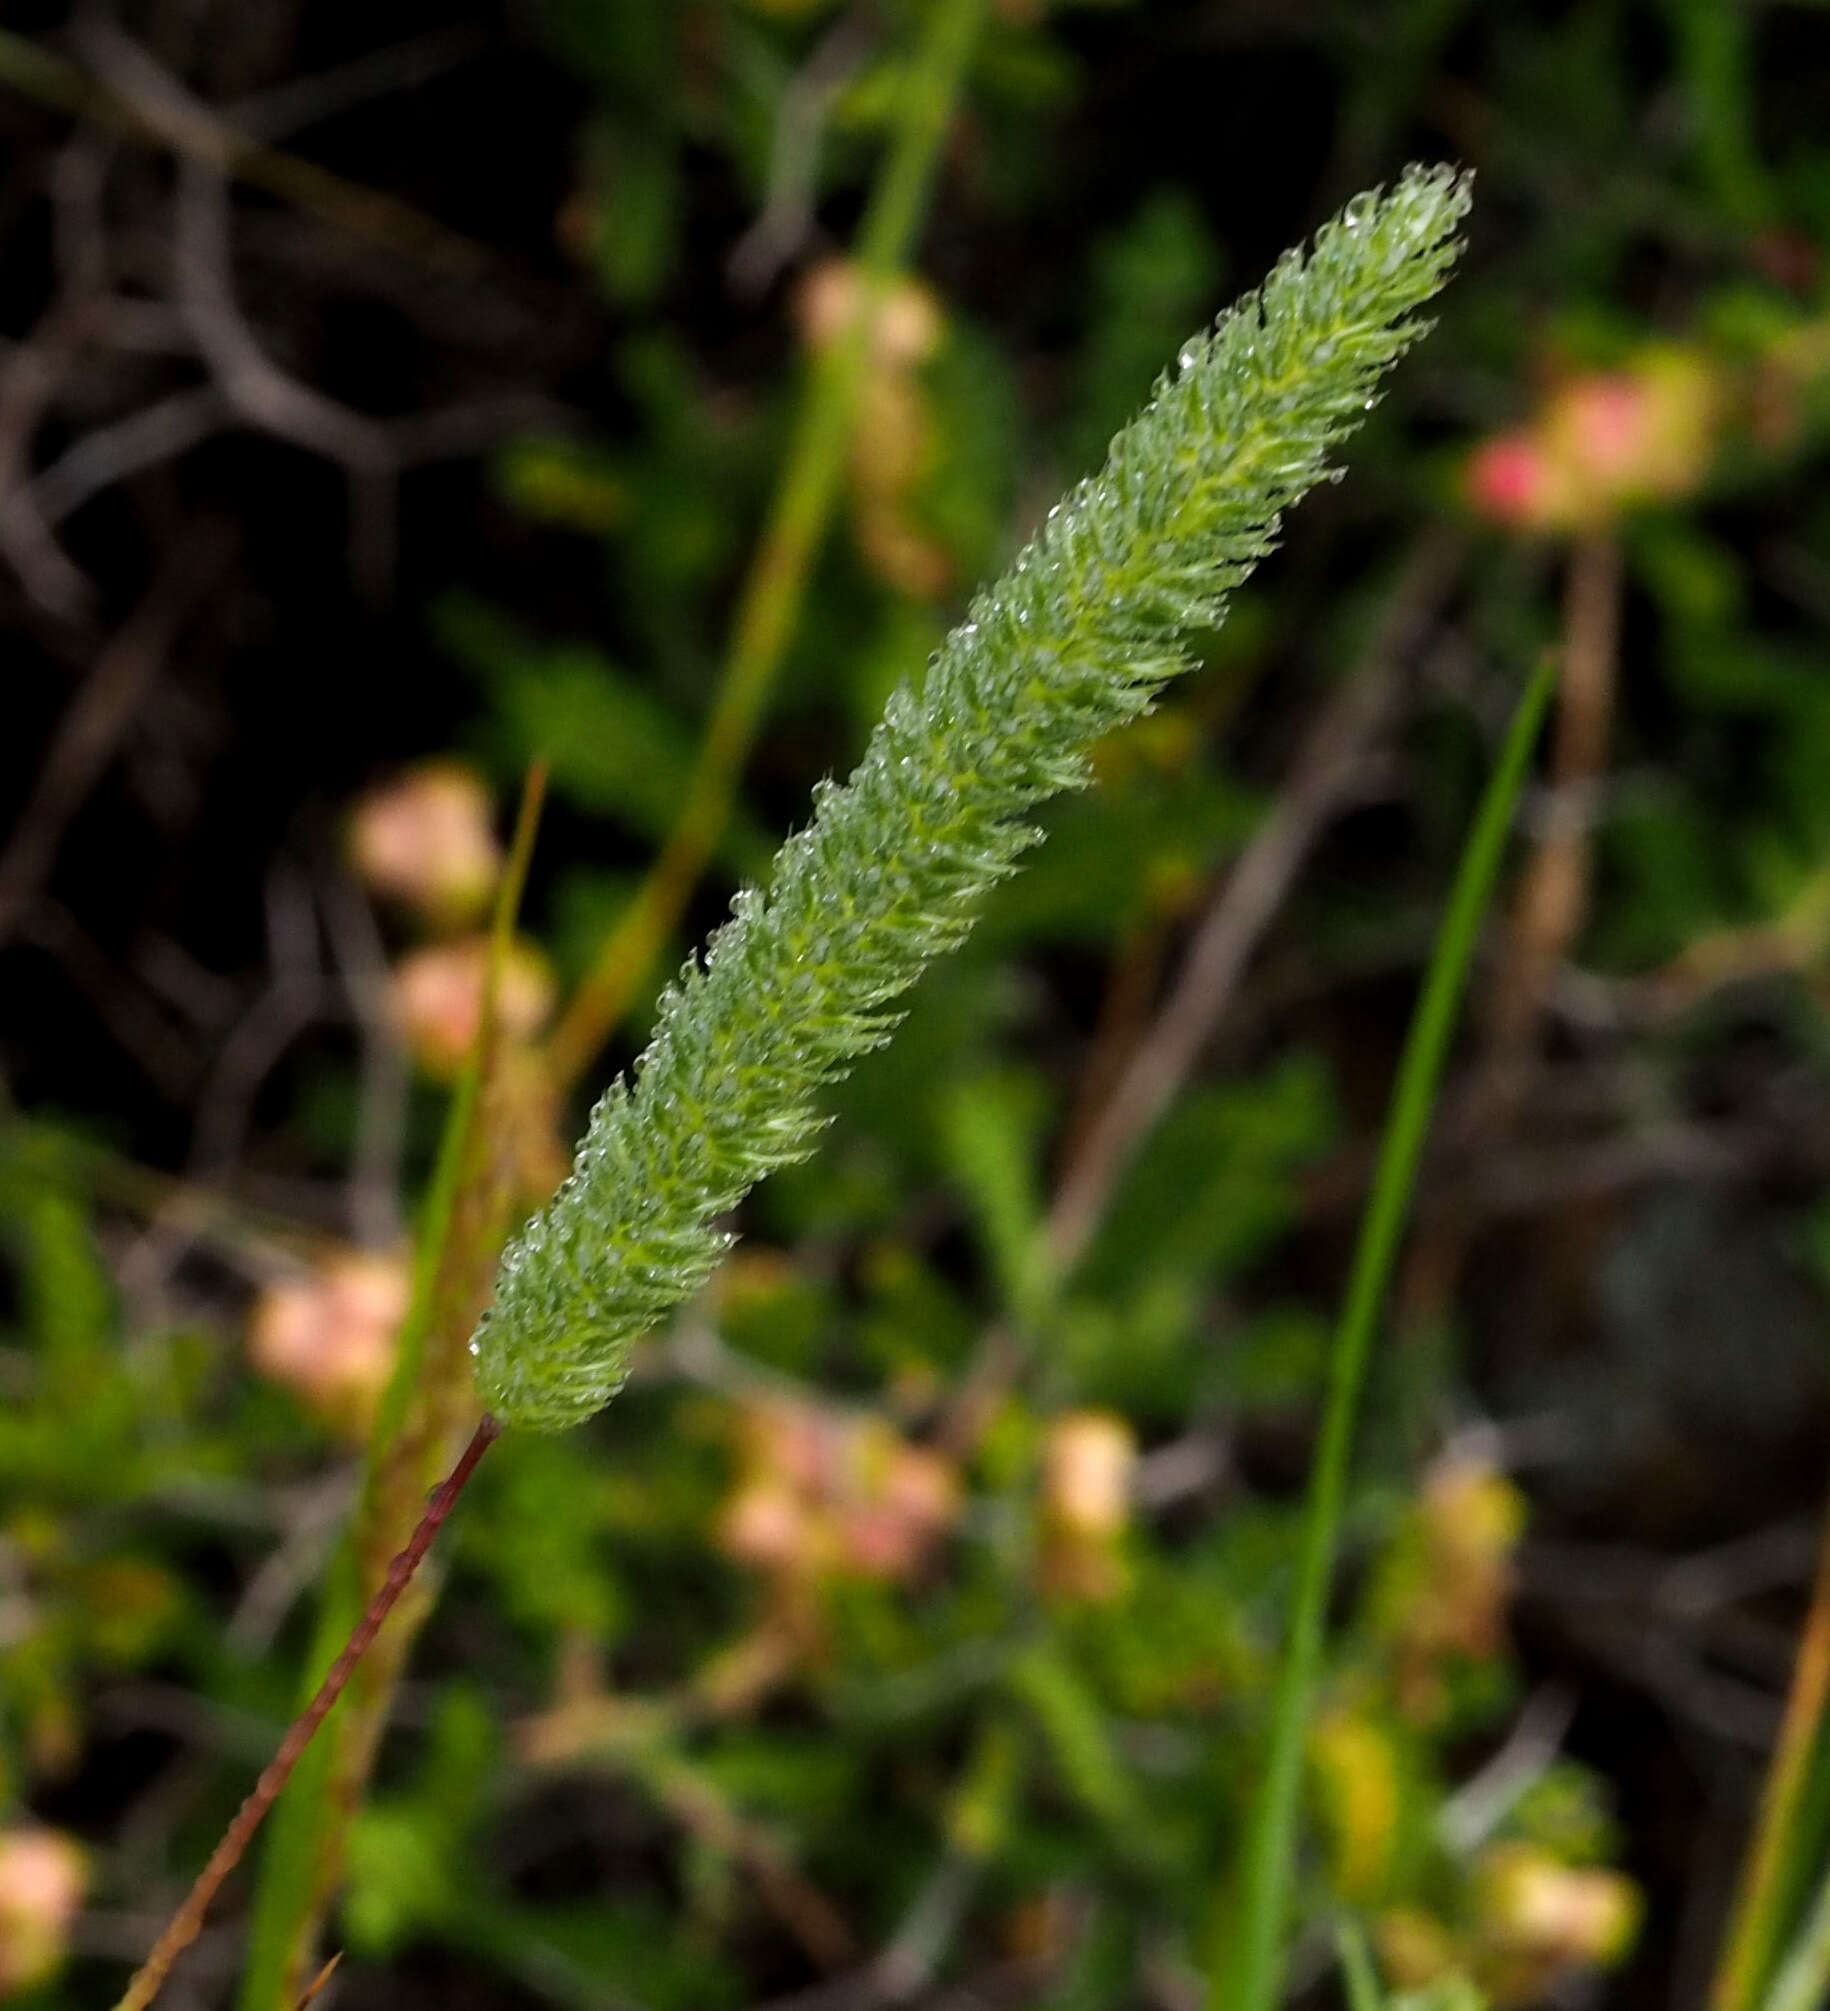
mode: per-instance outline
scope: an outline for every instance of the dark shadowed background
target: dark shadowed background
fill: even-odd
[[[636,1051],[658,987],[959,614],[1202,322],[1352,193],[1422,156],[1477,170],[1468,255],[1432,336],[1171,701],[1118,742],[895,1043],[844,1089],[821,1156],[756,1197],[729,1270],[588,1432],[505,1444],[463,1511],[329,1893],[347,2006],[1192,2009],[1225,1945],[1229,1870],[1260,1740],[1332,1314],[1415,984],[1479,784],[1530,664],[1559,649],[1564,692],[1485,943],[1379,1357],[1310,1772],[1296,1987],[1334,2003],[1333,1923],[1362,1921],[1388,1983],[1441,2004],[1702,2003],[1808,1612],[1825,1480],[1830,1186],[1830,8],[1772,0],[989,3],[944,114],[923,221],[872,322],[823,535],[782,585],[791,617],[730,797],[700,819],[678,905],[612,1011],[580,1009],[680,815],[773,493],[807,458],[796,420],[854,298],[859,224],[909,101],[933,9],[914,0],[553,0],[510,7],[130,0],[5,8],[0,59],[0,1994],[52,2007],[110,2004],[286,1722],[407,1299],[409,1248],[482,984],[481,930],[528,764],[552,764],[488,1112],[507,1172],[476,1254],[555,1177],[592,1093]],[[1188,1010],[1200,1033],[1168,1114],[1113,1160],[1100,1125]],[[259,1868],[234,1882],[167,2001],[232,2001]],[[1789,1926],[1830,1847],[1830,1771],[1807,1710]],[[1027,1255],[1077,1195],[1086,1254],[1040,1314]],[[1232,959],[1185,988],[1191,949],[1218,928]]]

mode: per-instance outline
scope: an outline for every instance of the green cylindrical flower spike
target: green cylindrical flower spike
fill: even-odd
[[[1088,749],[1187,665],[1183,632],[1219,623],[1230,591],[1273,546],[1282,512],[1329,472],[1329,451],[1362,420],[1387,369],[1425,329],[1414,313],[1440,288],[1454,260],[1468,182],[1448,169],[1410,169],[1391,192],[1363,195],[1184,350],[1143,413],[1116,438],[1103,471],[1074,490],[999,583],[979,594],[916,688],[899,689],[850,781],[820,785],[811,824],[782,847],[766,890],[740,893],[731,918],[664,996],[652,1044],[595,1108],[570,1177],[504,1256],[493,1302],[473,1342],[483,1400],[504,1423],[555,1429],[584,1420],[616,1394],[634,1341],[703,1284],[731,1239],[716,1223],[766,1173],[805,1156],[820,1125],[816,1094],[892,1031],[896,1002],[933,958],[964,939],[985,893],[1039,836],[1024,815],[1048,796],[1086,782]]]

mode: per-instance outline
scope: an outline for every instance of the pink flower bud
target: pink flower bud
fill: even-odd
[[[1674,347],[1647,350],[1629,369],[1586,373],[1567,379],[1551,393],[1533,424],[1491,436],[1473,451],[1464,473],[1465,493],[1477,512],[1513,529],[1567,531],[1601,523],[1638,504],[1684,499],[1700,486],[1714,453],[1720,403],[1715,375],[1694,353]]]
[[[937,347],[946,324],[935,294],[919,281],[903,276],[888,286],[877,303],[870,350],[878,365],[904,371],[927,359]],[[801,283],[795,306],[803,338],[813,350],[829,348],[844,335],[856,306],[861,280],[857,266],[846,260],[832,257],[811,268]]]
[[[806,1506],[790,1488],[761,1477],[742,1486],[728,1504],[718,1532],[721,1546],[734,1560],[763,1569],[777,1570],[798,1567],[809,1560],[811,1534]]]
[[[1587,375],[1569,382],[1546,409],[1544,428],[1553,450],[1564,458],[1585,498],[1601,511],[1636,502],[1679,499],[1693,492],[1705,474],[1714,443],[1716,392],[1712,376],[1698,360],[1682,350],[1651,351],[1630,370]]]
[[[421,913],[437,927],[462,926],[477,919],[487,908],[501,870],[502,856],[493,828],[490,797],[479,775],[459,762],[435,761],[419,765],[359,800],[349,823],[351,857],[360,876],[376,891]]]
[[[920,1568],[936,1540],[951,1525],[958,1508],[958,1487],[952,1467],[941,1455],[909,1445],[885,1428],[880,1439],[874,1432],[859,1447],[858,1487],[836,1506],[841,1562],[861,1576],[891,1579],[907,1578]]]
[[[727,1553],[742,1562],[790,1577],[815,1577],[826,1572],[880,1579],[905,1578],[917,1570],[957,1514],[959,1489],[955,1469],[941,1454],[909,1444],[889,1424],[802,1404],[774,1403],[752,1408],[742,1421],[744,1471],[720,1521],[718,1540]]]
[[[415,1061],[430,1075],[448,1079],[460,1070],[479,1036],[490,947],[487,937],[473,936],[457,942],[429,945],[406,955],[393,971],[390,1001],[396,1024]],[[497,1011],[502,1032],[517,1040],[528,1040],[545,1024],[554,1004],[555,988],[550,969],[537,947],[518,940],[509,946],[498,984]]]
[[[399,1330],[411,1300],[411,1273],[404,1257],[352,1251],[334,1257],[307,1276],[270,1285],[257,1304],[247,1340],[250,1359],[260,1373],[294,1391],[316,1414],[360,1437],[393,1370]]]
[[[1464,483],[1469,502],[1482,515],[1505,527],[1524,530],[1544,530],[1564,527],[1573,516],[1573,495],[1565,470],[1551,459],[1534,430],[1516,429],[1490,437],[1474,450],[1465,469]]]

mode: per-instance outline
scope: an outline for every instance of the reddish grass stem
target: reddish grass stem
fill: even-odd
[[[409,1541],[394,1559],[384,1579],[310,1703],[289,1728],[279,1748],[238,1811],[191,1890],[128,1987],[115,2011],[144,2011],[157,1994],[175,1961],[196,1937],[216,1892],[235,1868],[260,1825],[410,1581],[482,1457],[502,1427],[486,1412],[452,1472],[433,1494]]]

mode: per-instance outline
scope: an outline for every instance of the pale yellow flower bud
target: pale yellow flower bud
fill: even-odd
[[[1050,1427],[1044,1453],[1044,1500],[1050,1519],[1062,1530],[1084,1538],[1106,1538],[1117,1534],[1129,1520],[1130,1487],[1137,1457],[1134,1437],[1128,1424],[1114,1413],[1084,1410],[1063,1416]]]
[[[81,1902],[86,1879],[84,1854],[72,1839],[53,1829],[34,1827],[0,1832],[0,1997],[27,1990],[47,1980],[57,1970],[65,1952],[70,1926]]]

